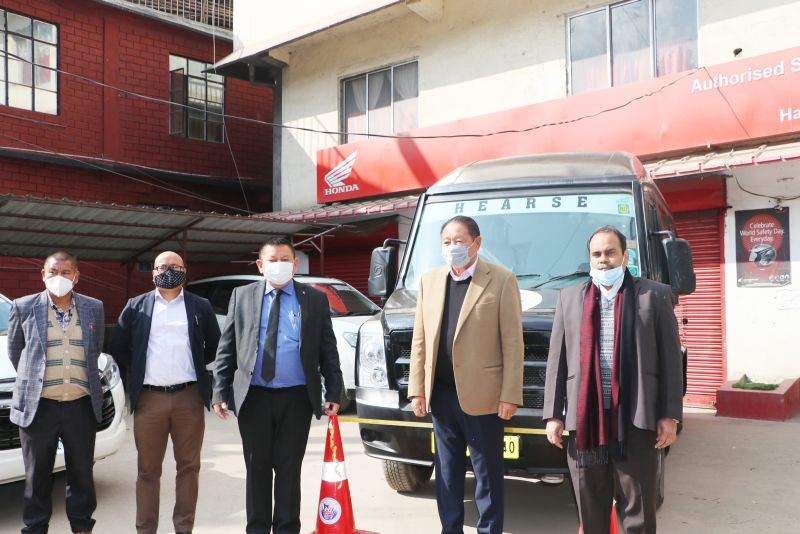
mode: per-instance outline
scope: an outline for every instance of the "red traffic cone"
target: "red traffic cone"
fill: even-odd
[[[341,437],[338,424],[338,416],[329,416],[325,446],[319,503],[317,513],[316,529],[313,534],[376,534],[355,529],[353,512],[345,464]]]

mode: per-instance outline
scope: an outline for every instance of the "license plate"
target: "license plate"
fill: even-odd
[[[515,460],[520,458],[520,437],[516,435],[504,435],[503,450],[503,455],[504,459],[508,459]],[[432,453],[435,453],[435,438],[433,433],[431,433],[431,449]],[[466,455],[469,456],[469,448],[467,448]]]

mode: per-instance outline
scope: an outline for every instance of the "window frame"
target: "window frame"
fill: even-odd
[[[0,105],[8,108],[54,116],[60,115],[60,96],[61,92],[60,59],[61,31],[60,24],[31,16],[27,14],[0,6],[2,13],[0,17],[0,30],[3,34],[2,39],[2,50],[0,50],[0,69],[2,69],[3,78],[0,82],[4,90],[3,96],[0,100]],[[17,60],[23,61],[30,66],[31,76],[31,86],[9,82],[9,60],[13,59],[8,54],[9,33],[31,40],[31,60]],[[56,99],[54,112],[36,110],[36,91],[38,87],[36,83],[36,76],[37,68],[46,69],[55,74],[56,78],[55,90],[45,89],[40,90],[54,94]],[[9,85],[21,86],[30,89],[31,99],[30,109],[11,105],[9,101]],[[55,48],[55,66],[53,67],[37,64],[35,54],[37,43]],[[8,13],[30,20],[31,32],[29,36],[10,31],[8,27]],[[36,38],[35,22],[55,27],[55,43]]]
[[[396,134],[395,124],[394,69],[411,64],[416,62],[417,68],[417,99],[419,99],[419,62],[418,58],[413,58],[407,60],[389,64],[356,74],[349,75],[345,77],[340,78],[339,84],[340,120],[340,144],[345,144],[349,142],[348,137],[352,135],[367,139],[376,134],[370,134],[368,100],[366,108],[366,131],[351,133],[347,131],[347,120],[346,97],[345,84],[363,77],[365,80],[365,93],[367,100],[369,97],[369,76],[384,71],[389,70],[390,76],[390,92],[391,96],[390,103],[391,130],[392,134]],[[419,107],[417,102],[417,126],[414,128],[419,127]]]
[[[607,86],[583,92],[579,94],[621,86],[626,84],[614,85],[613,80],[613,52],[611,14],[612,8],[623,6],[627,4],[633,4],[641,0],[623,0],[599,7],[588,9],[568,15],[566,19],[567,47],[567,89],[569,97],[574,95],[573,89],[572,50],[572,33],[569,26],[573,18],[600,12],[605,12],[606,56],[606,68]],[[657,73],[656,12],[656,4],[658,0],[645,0],[648,6],[649,19],[648,24],[649,32],[650,80],[658,77]],[[695,34],[699,43],[699,1],[695,0]]]
[[[213,65],[212,63],[173,53],[169,53],[169,88],[168,135],[178,137],[200,141],[216,143],[225,143],[227,138],[227,129],[224,119],[226,100],[226,89],[227,85],[225,76],[214,73],[207,72]],[[190,135],[189,118],[189,109],[197,109],[189,105],[190,97],[189,88],[190,80],[198,80],[203,82],[204,91],[203,124],[203,138]],[[209,120],[209,116],[214,113],[209,113],[209,85],[222,86],[221,121]],[[209,122],[220,125],[222,134],[220,139],[209,139]],[[190,62],[200,63],[204,65],[202,77],[191,73]],[[177,115],[176,108],[180,108],[179,114],[182,118],[181,128],[174,128],[173,116]],[[173,85],[175,73],[180,73],[182,85],[178,91]],[[183,63],[183,67],[173,68],[173,61],[179,61]],[[173,96],[180,91],[181,101],[176,101]],[[221,81],[214,80],[209,76],[219,76]]]

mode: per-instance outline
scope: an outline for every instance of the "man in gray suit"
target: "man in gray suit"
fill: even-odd
[[[561,290],[556,308],[547,367],[543,415],[548,441],[561,449],[564,429],[571,433],[567,443],[567,458],[583,529],[586,534],[608,533],[612,501],[616,497],[618,517],[626,533],[654,533],[656,528],[657,466],[659,451],[675,442],[678,423],[682,416],[683,375],[679,336],[670,287],[644,278],[633,278],[627,270],[628,255],[625,235],[608,225],[595,231],[588,241],[592,280]]]
[[[247,533],[297,534],[300,530],[300,484],[301,466],[309,433],[312,413],[319,419],[322,413],[322,386],[320,372],[325,381],[325,414],[332,415],[338,412],[343,386],[335,337],[332,327],[327,296],[312,287],[292,280],[298,264],[293,245],[287,238],[273,237],[261,248],[257,265],[266,280],[235,288],[231,297],[227,318],[219,343],[214,373],[213,409],[221,419],[226,419],[229,407],[237,415],[247,473],[246,484]],[[274,513],[272,505],[274,473]]]
[[[66,512],[73,532],[91,532],[95,522],[92,515],[97,505],[92,472],[97,425],[102,419],[102,392],[97,360],[103,344],[104,324],[103,304],[98,300],[73,292],[79,278],[77,261],[72,255],[61,251],[51,254],[45,261],[42,276],[46,291],[14,300],[10,311],[8,329],[8,354],[17,374],[13,395],[10,419],[20,427],[20,438],[26,474],[23,504],[23,533],[46,533],[52,510],[52,473],[57,449],[63,445],[67,475]]]

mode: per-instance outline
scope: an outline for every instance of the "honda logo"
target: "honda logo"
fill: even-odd
[[[344,184],[350,177],[357,158],[357,151],[354,151],[325,175],[324,180],[329,187],[324,190],[324,195],[331,195],[360,190],[357,184]]]

